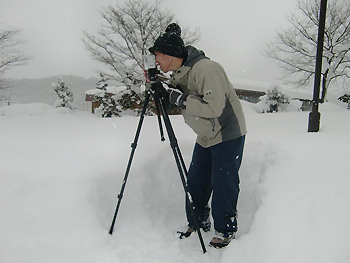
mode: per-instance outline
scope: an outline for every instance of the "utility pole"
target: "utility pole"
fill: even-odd
[[[313,101],[312,110],[309,115],[309,121],[308,132],[318,132],[320,124],[320,118],[321,114],[318,110],[319,104],[320,86],[321,76],[322,65],[323,49],[324,38],[325,24],[327,4],[327,0],[321,0],[321,3],[319,17],[318,39],[317,48],[316,60],[315,73],[314,86]]]

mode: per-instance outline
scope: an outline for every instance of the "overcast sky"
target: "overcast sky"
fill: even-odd
[[[183,26],[200,27],[201,39],[196,45],[197,48],[204,50],[207,56],[223,65],[231,79],[247,79],[266,82],[277,82],[281,74],[274,61],[269,60],[261,55],[263,47],[275,37],[277,30],[288,27],[286,17],[295,6],[296,0],[174,0],[164,0],[161,7],[172,11]],[[56,75],[78,75],[86,78],[98,76],[96,72],[104,66],[91,59],[82,42],[82,30],[86,30],[91,33],[95,33],[100,26],[102,21],[98,12],[101,8],[110,4],[123,3],[123,0],[0,0],[0,28],[14,27],[22,30],[21,39],[28,41],[20,47],[27,55],[34,56],[28,65],[14,68],[7,72],[5,77],[22,78],[35,78],[50,77]]]

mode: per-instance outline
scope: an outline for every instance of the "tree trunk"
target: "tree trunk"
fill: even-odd
[[[329,71],[329,69],[327,69],[325,73],[325,74],[322,75],[322,89],[320,101],[319,101],[321,104],[325,102],[326,97],[327,93],[327,83],[328,85],[327,79]]]

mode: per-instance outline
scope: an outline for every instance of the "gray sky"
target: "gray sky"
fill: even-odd
[[[246,79],[265,82],[275,82],[282,75],[275,62],[261,56],[262,48],[275,37],[277,30],[288,27],[286,17],[295,6],[296,0],[270,0],[266,1],[254,0],[164,0],[161,7],[172,11],[183,26],[200,27],[201,39],[196,45],[197,48],[204,50],[207,56],[223,65],[230,79]],[[55,75],[77,75],[87,77],[97,76],[97,71],[104,66],[91,59],[82,42],[82,30],[86,30],[91,33],[95,33],[100,26],[102,21],[98,13],[99,8],[110,4],[123,3],[124,0],[0,0],[0,24],[2,28],[14,27],[23,30],[21,38],[27,42],[20,48],[33,58],[28,65],[13,68],[5,74],[5,77],[24,78],[36,78],[49,77]]]

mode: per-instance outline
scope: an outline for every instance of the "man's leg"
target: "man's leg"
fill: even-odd
[[[243,152],[245,136],[240,137],[240,138],[224,142],[210,147],[213,165],[212,166],[212,187],[213,191],[212,202],[212,213],[214,221],[214,227],[217,232],[221,233],[225,237],[232,236],[237,230],[237,225],[236,214],[238,197],[240,189],[239,188],[239,176],[238,172],[241,164]]]
[[[211,195],[211,172],[212,168],[211,161],[211,154],[209,149],[201,147],[200,145],[196,143],[193,153],[192,159],[187,178],[188,190],[191,196],[194,206],[194,211],[198,221],[199,226],[206,230],[206,227],[210,229],[210,223],[209,219],[210,209],[208,205],[209,200]],[[186,199],[186,213],[188,222],[190,227],[194,229],[195,228],[192,216]]]

